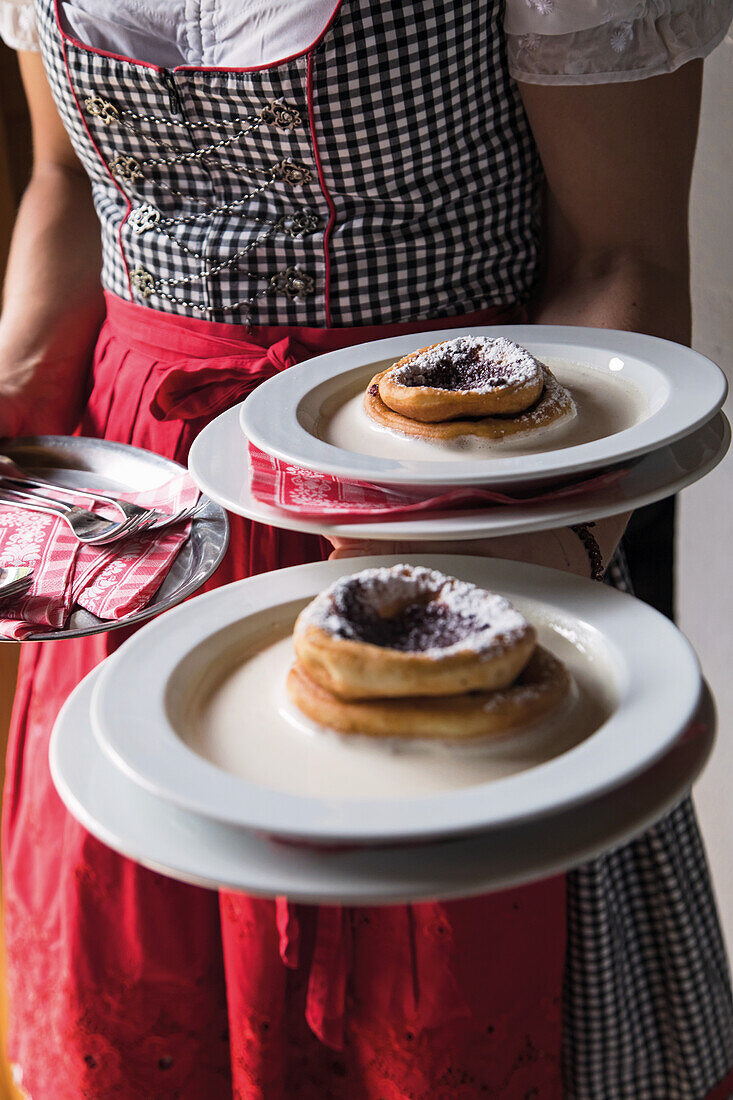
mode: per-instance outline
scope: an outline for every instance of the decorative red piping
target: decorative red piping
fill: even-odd
[[[276,68],[308,55],[319,46],[332,26],[344,1],[338,0],[328,21],[313,43],[306,48],[289,56],[262,66],[240,67],[232,67],[175,66],[171,72],[187,72],[240,73],[261,72]],[[105,50],[87,45],[67,33],[63,28],[59,8],[59,0],[55,0],[56,20],[58,28],[63,40],[76,47],[94,55],[150,69],[159,73],[165,71],[164,67],[113,53]]]
[[[309,123],[315,162],[320,186],[329,208],[329,219],[325,230],[323,243],[324,253],[325,288],[324,293],[326,326],[331,328],[330,287],[330,239],[336,215],[336,210],[331,196],[326,185],[323,173],[316,132],[313,102],[312,54],[309,54],[307,72],[307,96]]]
[[[118,229],[118,242],[128,284],[128,289],[132,298],[132,287],[129,268],[122,244],[122,229],[132,211],[132,203],[111,172],[95,140],[90,131],[77,97],[71,76],[67,53],[66,41],[62,39],[62,51],[69,89],[78,112],[81,123],[105,171],[109,177],[113,185],[122,196],[127,204],[127,209]]]

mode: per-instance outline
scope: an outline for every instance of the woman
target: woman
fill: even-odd
[[[391,333],[516,318],[637,329],[687,343],[690,335],[686,214],[703,56],[723,37],[730,0],[692,0],[525,2],[489,0],[259,2],[144,5],[127,0],[37,0],[35,15],[44,64],[33,54],[35,21],[26,0],[1,0],[8,40],[19,46],[33,123],[36,166],[16,224],[0,330],[0,427],[5,434],[70,430],[81,415],[82,431],[145,446],[182,460],[205,422],[265,377],[312,353]],[[49,731],[60,704],[77,681],[120,642],[113,636],[24,650],[15,712],[5,800],[4,877],[12,1024],[11,1053],[21,1085],[34,1100],[198,1098],[391,1100],[490,1096],[627,1100],[721,1100],[733,1091],[733,1023],[727,968],[693,812],[687,802],[641,840],[566,877],[466,902],[377,909],[314,908],[201,891],[156,876],[106,850],[65,813],[50,783],[46,758]],[[320,556],[318,541],[239,523],[218,582]],[[588,572],[585,547],[571,530],[482,549]],[[606,561],[620,532],[613,522],[597,529]],[[102,225],[102,300],[97,217]]]

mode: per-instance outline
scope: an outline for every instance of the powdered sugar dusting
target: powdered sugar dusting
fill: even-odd
[[[436,657],[467,650],[480,654],[496,655],[525,635],[529,627],[527,621],[504,597],[428,568],[402,564],[387,568],[368,569],[337,581],[315,598],[301,616],[299,630],[312,623],[333,636]]]
[[[495,338],[462,336],[439,344],[418,354],[402,365],[393,367],[386,376],[391,380],[407,387],[425,387],[443,389],[459,393],[477,392],[488,393],[502,386],[521,386],[536,383],[542,378],[542,366],[526,349],[503,337]]]

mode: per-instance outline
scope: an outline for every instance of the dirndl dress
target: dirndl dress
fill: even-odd
[[[28,644],[23,651],[8,763],[3,840],[6,937],[11,1006],[10,1054],[22,1088],[35,1100],[174,1100],[401,1100],[506,1097],[512,1100],[721,1100],[733,1092],[733,1019],[728,972],[702,847],[688,799],[642,838],[568,875],[466,901],[383,907],[312,907],[203,890],[146,871],[97,842],[67,813],[53,789],[46,757],[55,714],[76,683],[123,640],[121,632],[73,642]],[[38,0],[43,55],[59,109],[90,177],[102,228],[107,317],[98,342],[82,433],[139,445],[183,461],[198,430],[269,375],[320,351],[400,332],[510,319],[521,308],[535,283],[540,167],[503,52],[500,3],[342,0],[318,41],[300,55],[254,70],[163,69],[88,48],[65,33],[53,0]],[[316,538],[234,521],[230,551],[213,584],[322,557],[328,549]]]

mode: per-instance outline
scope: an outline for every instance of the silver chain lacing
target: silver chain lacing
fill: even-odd
[[[252,220],[267,228],[243,248],[225,259],[194,274],[172,279],[157,279],[141,266],[130,272],[130,284],[144,299],[154,295],[179,305],[209,313],[212,307],[173,296],[166,288],[185,286],[209,278],[234,265],[279,230],[292,238],[301,238],[318,229],[320,218],[304,208],[275,220],[252,216]],[[131,182],[144,177],[143,168],[187,163],[201,160],[233,145],[266,124],[291,131],[301,125],[300,111],[276,99],[260,111],[260,115],[232,120],[239,130],[201,148],[169,157],[148,157],[138,160],[130,155],[119,153],[107,165],[115,178]],[[204,207],[201,212],[175,217],[165,216],[150,203],[144,203],[130,215],[128,221],[137,235],[153,229],[160,231],[183,252],[203,262],[206,257],[180,241],[170,227],[207,220],[219,213],[232,212],[281,181],[293,187],[307,184],[313,176],[309,167],[285,158],[270,168],[268,179],[244,196],[230,203]],[[127,108],[121,108],[97,95],[88,95],[84,102],[88,114],[99,119],[104,126],[115,123],[162,148],[174,150],[169,143],[141,131],[130,122],[185,126],[191,132],[187,121],[137,113]],[[217,309],[223,313],[246,307],[248,324],[251,305],[274,290],[292,299],[303,299],[314,290],[314,278],[292,266],[267,279],[267,285],[248,298]],[[190,197],[175,189],[164,181],[148,178],[152,184],[188,201]],[[251,174],[237,165],[222,160],[218,164],[251,179]],[[245,277],[260,281],[264,276],[247,271]],[[232,125],[223,123],[212,123],[212,129]]]

